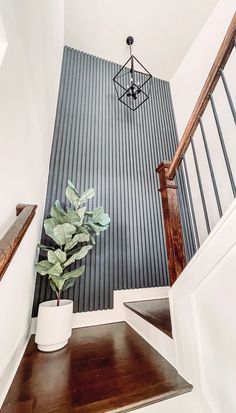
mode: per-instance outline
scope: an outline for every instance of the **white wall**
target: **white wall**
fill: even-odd
[[[177,363],[179,373],[193,384],[196,409],[196,413],[232,413],[236,411],[235,375],[236,367],[236,328],[236,302],[235,298],[236,284],[235,270],[236,264],[236,222],[236,199],[207,239],[170,290],[170,298],[173,334],[176,345]]]
[[[179,137],[181,138],[184,130],[219,49],[234,13],[236,9],[236,5],[235,0],[220,0],[200,33],[190,49],[187,55],[180,65],[170,82]],[[209,104],[203,116],[203,121],[217,182],[222,209],[224,213],[233,200],[233,195],[215,123],[210,105]],[[214,97],[221,126],[230,160],[235,181],[236,181],[236,139],[235,141],[236,128],[227,100],[223,85],[220,79],[213,95]],[[204,147],[201,135],[200,128],[198,128],[195,134],[194,139],[207,207],[211,230],[219,220],[219,215]],[[192,194],[200,240],[202,243],[207,236],[207,232],[197,179],[196,171],[193,160],[192,150],[189,148],[186,154],[186,158],[192,192]],[[236,50],[233,51],[225,69],[225,74],[230,87],[231,93],[236,105],[236,79],[235,75],[236,65]]]
[[[216,4],[218,0],[167,0],[163,1],[149,0],[145,2],[141,0],[120,0],[118,4],[117,0],[66,0],[65,17],[65,43],[69,46],[123,65],[129,57],[129,48],[126,44],[127,36],[132,35],[135,41],[133,50],[134,54],[155,77],[169,80],[182,60]]]
[[[28,338],[35,277],[33,266],[36,254],[36,245],[40,236],[50,154],[64,40],[64,0],[21,0],[0,0],[0,12],[7,39],[8,45],[4,58],[0,67],[0,141],[1,145],[0,158],[1,193],[0,238],[15,219],[15,207],[17,203],[30,203],[38,205],[36,216],[0,284],[0,406],[14,372],[20,355]]]

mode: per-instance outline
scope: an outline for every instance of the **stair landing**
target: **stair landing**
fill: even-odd
[[[168,335],[169,337],[173,338],[172,333],[172,329],[170,312],[169,303],[169,299],[155,299],[153,300],[138,301],[132,302],[128,302],[124,303],[125,306],[134,312],[153,325],[164,333]]]
[[[73,334],[67,347],[52,353],[43,353],[38,351],[32,336],[26,351],[5,401],[5,405],[20,401],[33,400],[33,406],[32,413],[84,413],[127,412],[137,408],[189,392],[192,388],[163,357],[148,344],[125,322],[116,323],[90,327],[86,327],[73,330]]]

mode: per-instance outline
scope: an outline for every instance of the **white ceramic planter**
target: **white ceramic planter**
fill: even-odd
[[[55,351],[63,347],[67,344],[72,332],[72,321],[73,305],[73,301],[69,300],[62,299],[60,302],[60,306],[57,306],[57,301],[53,300],[41,303],[39,307],[35,340],[38,346],[38,349],[45,352]]]

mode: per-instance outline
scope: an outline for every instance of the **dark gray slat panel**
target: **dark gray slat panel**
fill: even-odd
[[[155,115],[157,119],[156,123],[157,123],[158,127],[157,132],[157,145],[160,149],[160,157],[157,162],[156,166],[161,162],[166,160],[171,159],[171,155],[168,150],[167,141],[169,138],[168,134],[167,125],[165,121],[165,116],[169,116],[165,114],[163,103],[163,96],[162,98],[163,90],[163,84],[165,83],[161,82],[163,83],[158,83],[154,89],[155,92],[156,90],[156,97],[160,103],[160,109],[159,109],[155,106],[156,111]],[[162,228],[164,227],[163,214],[162,209],[162,205],[160,205],[160,213],[161,215],[158,222],[162,222]],[[164,244],[162,248],[166,249],[165,245],[165,237],[163,240]],[[161,139],[158,139],[158,135],[161,136]],[[161,196],[159,196],[159,201],[161,201]],[[167,124],[170,120],[168,118]],[[158,185],[158,189],[160,187],[159,183]],[[165,263],[164,261],[164,265],[168,265]],[[163,278],[163,282],[164,284],[164,280]]]
[[[143,208],[143,212],[145,216],[145,228],[147,228],[147,224],[150,220],[154,224],[154,207],[155,193],[150,195],[149,188],[155,188],[156,183],[155,168],[153,168],[155,162],[152,158],[150,148],[152,144],[154,135],[153,136],[150,127],[150,122],[146,119],[148,118],[148,114],[152,105],[152,101],[150,96],[149,106],[144,106],[144,116],[142,126],[139,130],[141,146],[140,154],[145,153],[146,164],[149,163],[149,168],[146,168],[143,164],[143,176],[144,180],[142,184],[143,194],[143,198],[147,197],[147,201]],[[150,266],[150,272],[148,282],[150,286],[156,286],[156,273],[162,273],[158,269],[156,263],[158,261],[154,255],[155,254],[151,254],[149,262]],[[158,230],[152,224],[149,228],[149,232],[146,232],[146,238],[148,239],[147,250],[147,257],[149,250],[157,248],[157,244],[156,241],[158,237],[158,232],[155,237],[153,232]],[[145,130],[149,137],[149,142],[145,139],[141,138],[145,135]],[[158,283],[162,284],[161,280],[158,280]]]
[[[158,177],[155,171],[156,167],[161,160],[163,160],[163,152],[161,146],[162,140],[158,142],[158,137],[161,136],[162,131],[161,124],[161,120],[160,111],[157,110],[157,106],[152,102],[151,109],[151,117],[157,121],[150,124],[146,115],[146,122],[145,126],[150,125],[150,129],[153,136],[152,144],[149,151],[153,154],[153,159],[151,164],[153,169],[153,173],[154,181],[153,185],[155,189],[153,198],[154,202],[154,224],[153,229],[155,232],[159,246],[163,252],[156,261],[158,262],[158,266],[160,277],[160,281],[161,285],[165,285],[165,279],[167,283],[168,281],[167,260],[165,244],[165,238],[163,235],[163,216],[161,204],[161,201],[158,190]],[[159,84],[155,82],[152,86],[152,91],[151,100],[153,96],[153,101],[159,101]],[[158,248],[155,249],[158,251]],[[158,277],[155,278],[158,280]]]
[[[180,209],[183,231],[184,240],[185,244],[185,250],[187,254],[187,259],[190,261],[196,251],[196,247],[191,218],[190,207],[188,199],[186,182],[185,182],[183,170],[181,164],[176,178],[178,189],[177,194],[180,205]],[[165,88],[167,104],[169,115],[172,120],[170,124],[172,133],[171,132],[172,139],[170,140],[171,148],[172,153],[171,158],[172,159],[177,147],[179,143],[177,136],[177,127],[175,118],[174,113],[173,103],[170,88],[168,84]]]
[[[79,91],[76,112],[76,119],[75,138],[76,136],[75,143],[75,152],[73,170],[73,182],[77,182],[80,178],[81,173],[80,166],[82,162],[81,158],[83,151],[83,146],[84,140],[82,140],[81,145],[78,138],[79,132],[83,127],[84,115],[80,120],[79,114],[82,109],[80,104],[83,100],[85,86],[85,80],[86,74],[84,70],[82,70],[86,56],[84,53],[77,53],[78,59],[78,73],[77,73],[79,85],[78,86]],[[79,308],[83,309],[83,296],[79,294],[82,291],[81,284],[83,277],[80,277],[76,282],[74,290],[74,311],[78,311]]]
[[[89,102],[91,90],[90,86],[91,84],[90,77],[88,77],[87,69],[89,60],[89,56],[83,52],[82,54],[84,58],[81,63],[83,74],[83,83],[84,81],[83,89],[83,93],[81,98],[79,110],[77,114],[79,118],[81,123],[81,127],[78,131],[78,139],[77,150],[80,154],[79,163],[78,173],[76,182],[80,185],[81,192],[85,190],[85,168],[87,157],[86,158],[87,142],[87,118],[86,114],[89,110]],[[77,306],[77,311],[83,311],[85,307],[85,280],[88,275],[88,265],[90,264],[88,260],[85,260],[86,264],[85,274],[80,278],[78,285],[79,291]],[[81,82],[79,86],[82,86]],[[79,147],[81,151],[78,151]]]
[[[181,220],[183,231],[184,242],[187,259],[189,259],[189,248],[190,242],[189,238],[188,217],[189,217],[188,212],[186,209],[185,194],[182,190],[181,168],[179,169],[176,178],[176,183],[178,188],[177,192],[178,202],[179,203]],[[178,144],[176,137],[177,133],[174,119],[171,119],[172,120],[168,125],[168,135],[169,139],[167,144],[169,148],[169,152],[171,155],[169,159],[172,159]],[[169,117],[172,118],[173,117],[172,112],[172,107],[170,97],[168,92],[165,87],[164,91],[166,99],[165,99],[164,103],[165,110],[169,112]],[[186,218],[187,215],[187,220]]]
[[[185,185],[183,181],[182,172],[180,167],[176,178],[176,182],[178,186],[178,190],[177,192],[180,208],[182,225],[183,229],[183,233],[185,245],[185,249],[187,254],[187,258],[190,259],[194,253],[189,252],[193,242],[192,237],[192,229],[190,225],[189,212],[186,194],[185,189]],[[172,102],[171,98],[169,85],[163,84],[163,93],[165,97],[161,103],[162,107],[165,109],[165,113],[168,113],[168,122],[164,121],[164,128],[167,132],[166,146],[169,156],[167,159],[171,159],[172,158],[178,144],[177,135],[177,131],[174,116]]]
[[[156,135],[152,126],[152,122],[150,122],[150,118],[149,111],[152,118],[152,107],[157,106],[156,103],[159,99],[157,88],[153,88],[153,91],[150,97],[149,106],[144,108],[144,115],[143,135],[146,131],[150,137],[149,144],[145,139],[144,144],[144,148],[146,155],[147,162],[150,166],[146,170],[146,178],[145,191],[147,191],[148,197],[148,201],[145,208],[146,216],[151,216],[150,222],[156,223],[156,225],[151,225],[150,231],[150,235],[147,235],[150,242],[150,247],[157,251],[160,240],[160,236],[159,231],[161,222],[158,218],[157,211],[161,213],[160,204],[161,200],[158,192],[157,183],[157,176],[155,171],[156,161],[154,154],[153,146],[157,147]],[[152,286],[157,282],[161,285],[166,285],[168,278],[166,268],[165,253],[160,263],[155,254],[152,254],[153,261],[151,261],[152,265]],[[149,191],[150,188],[155,188],[155,191],[152,195]],[[161,237],[162,242],[164,242],[163,231]],[[164,261],[164,267],[162,267],[162,261]],[[165,247],[162,249],[165,251]],[[159,275],[157,279],[157,274]]]
[[[156,150],[156,162],[155,167],[161,162],[166,159],[169,159],[169,155],[167,152],[166,145],[167,133],[165,129],[164,117],[163,108],[160,102],[159,104],[160,106],[159,108],[154,102],[156,101],[161,102],[162,90],[162,82],[157,83],[153,84],[153,95],[154,101],[152,106],[153,108],[153,115],[155,119],[155,130],[156,146],[155,144]],[[162,239],[161,246],[161,250],[165,252],[161,258],[162,262],[163,268],[167,267],[166,247],[165,246],[165,237],[163,234],[164,223],[163,220],[163,215],[160,195],[158,195],[157,212],[158,214],[158,226],[160,230],[160,234]],[[166,270],[163,276],[162,280],[162,284],[165,285],[165,282],[168,278],[168,271]],[[156,187],[156,193],[158,194],[159,182]],[[157,181],[158,183],[158,176]]]
[[[168,285],[168,276],[160,200],[155,170],[155,166],[164,159],[171,159],[172,144],[168,132],[169,123],[173,124],[173,114],[165,95],[164,88],[170,88],[166,82],[154,78],[152,95],[148,102],[136,112],[132,112],[118,102],[113,89],[112,78],[119,68],[117,65],[65,47],[65,61],[67,69],[67,77],[61,85],[65,93],[60,91],[57,114],[60,127],[55,127],[54,146],[52,157],[55,161],[51,166],[45,215],[48,214],[51,203],[57,198],[64,199],[64,192],[67,179],[73,180],[81,192],[91,186],[95,186],[97,195],[95,201],[89,203],[91,207],[102,205],[110,214],[112,219],[111,228],[98,239],[96,247],[86,259],[86,272],[76,283],[75,287],[65,295],[74,298],[74,311],[85,311],[104,308],[113,308],[113,289],[134,288],[145,286]],[[40,297],[35,297],[37,305]]]
[[[143,127],[143,134],[146,129],[152,137],[151,144],[147,146],[148,152],[148,156],[150,163],[150,167],[151,187],[156,189],[155,191],[149,199],[149,212],[151,216],[151,221],[153,224],[151,227],[152,239],[152,243],[154,250],[158,251],[158,246],[162,245],[161,246],[164,253],[163,256],[161,255],[158,260],[153,254],[154,275],[155,273],[154,283],[158,282],[162,285],[165,285],[165,279],[167,283],[168,278],[166,261],[165,250],[163,234],[161,225],[162,221],[161,211],[160,204],[160,198],[158,190],[158,181],[157,176],[155,171],[156,167],[156,159],[160,158],[158,151],[158,146],[156,143],[156,130],[155,125],[151,124],[148,120],[148,113],[145,109],[145,121]],[[155,106],[151,103],[151,109]],[[158,274],[161,276],[158,278]]]
[[[58,97],[56,118],[55,120],[54,135],[52,144],[52,148],[50,162],[50,169],[55,169],[51,166],[55,164],[56,155],[57,151],[58,139],[56,139],[58,130],[61,122],[61,117],[62,107],[61,103],[62,99],[66,92],[66,87],[65,87],[67,79],[69,78],[68,73],[68,66],[69,62],[66,58],[66,54],[67,52],[65,48],[63,55],[61,75],[59,92]],[[33,314],[37,314],[38,308],[38,304],[46,299],[47,281],[45,277],[37,276],[36,282],[35,293],[35,297],[33,305]],[[49,174],[48,181],[48,186],[50,186],[53,181],[53,174]],[[46,199],[45,211],[47,211],[47,201]],[[48,191],[47,193],[47,199],[48,197]]]
[[[145,218],[143,210],[143,202],[144,198],[143,191],[144,184],[143,177],[143,166],[142,164],[145,160],[145,154],[142,152],[142,159],[139,158],[140,148],[139,136],[137,134],[134,126],[137,120],[137,112],[133,113],[129,113],[130,120],[128,123],[128,148],[129,157],[128,161],[129,171],[133,178],[131,182],[128,178],[128,188],[129,194],[132,194],[132,198],[129,203],[130,211],[130,216],[132,219],[130,227],[131,235],[131,247],[134,250],[132,256],[134,277],[131,277],[131,288],[139,287],[148,287],[148,274],[150,269],[147,263],[147,247],[148,239],[146,235],[146,227]],[[143,223],[141,235],[137,233],[137,227],[141,220]],[[145,239],[146,243],[142,243],[143,239]],[[136,220],[137,225],[134,224]]]

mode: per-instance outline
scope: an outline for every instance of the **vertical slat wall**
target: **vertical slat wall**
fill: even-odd
[[[89,207],[102,206],[111,215],[111,225],[109,230],[101,234],[94,249],[86,259],[86,272],[64,296],[74,300],[74,312],[113,308],[113,290],[162,286],[168,285],[168,277],[161,207],[155,168],[164,159],[171,159],[177,144],[177,139],[169,86],[168,82],[153,78],[151,98],[134,113],[118,101],[113,86],[112,79],[119,69],[119,65],[104,60],[70,48],[65,46],[62,70],[48,184],[45,216],[48,216],[52,203],[57,199],[65,201],[65,187],[69,178],[81,192],[93,186],[96,190],[96,196]],[[39,302],[52,298],[52,294],[44,277],[37,277],[34,305],[34,315],[36,315]],[[189,232],[188,209],[185,199],[181,199],[181,204],[185,209],[183,222],[185,226],[185,230]],[[183,186],[182,176],[179,180]],[[187,246],[191,249],[191,241]]]

